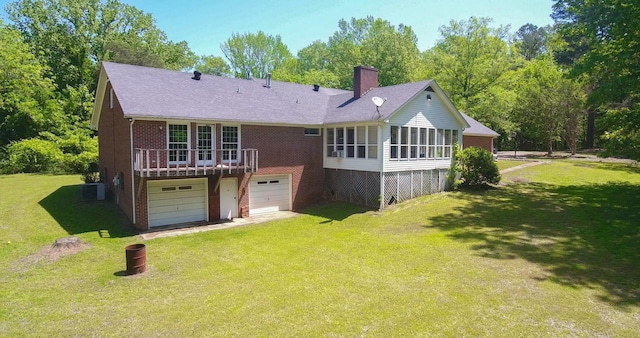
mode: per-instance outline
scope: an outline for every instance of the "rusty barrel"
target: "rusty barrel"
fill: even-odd
[[[132,244],[125,247],[126,255],[126,270],[128,275],[132,275],[144,272],[146,269],[146,248],[145,244]]]

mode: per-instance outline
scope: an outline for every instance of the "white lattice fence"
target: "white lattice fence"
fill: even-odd
[[[379,207],[380,185],[380,177],[379,173],[373,172],[358,171],[352,170],[341,170],[325,169],[325,198],[333,200],[337,200],[344,201],[376,208]]]
[[[412,171],[392,172],[384,173],[384,205],[390,205],[420,196],[440,192],[445,190],[447,182],[447,170],[439,170],[420,170]]]

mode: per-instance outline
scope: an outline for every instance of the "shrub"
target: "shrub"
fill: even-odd
[[[36,138],[32,138],[10,143],[6,150],[6,157],[2,166],[2,171],[6,173],[13,173],[24,172],[28,173],[41,172],[56,172],[60,170],[60,165],[63,157],[63,153],[54,142],[49,141]]]
[[[501,177],[497,166],[493,158],[492,153],[483,148],[477,147],[470,147],[457,152],[456,163],[457,170],[460,174],[460,184],[464,186],[479,186],[499,183]]]

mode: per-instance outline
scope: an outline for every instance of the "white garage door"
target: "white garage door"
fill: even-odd
[[[174,180],[148,181],[148,209],[149,227],[190,222],[207,220],[207,198],[206,179],[178,179]]]
[[[254,176],[251,180],[249,193],[250,201],[249,210],[251,215],[284,210],[290,210],[290,198],[289,175],[278,175],[276,176]]]

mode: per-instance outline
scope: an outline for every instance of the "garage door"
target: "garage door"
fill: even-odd
[[[290,208],[290,198],[289,175],[279,175],[277,176],[255,176],[251,179],[250,184],[249,196],[250,198],[250,215],[254,215],[264,213],[291,209]]]
[[[175,180],[148,181],[148,209],[149,227],[207,220],[207,198],[206,179],[179,179]]]

